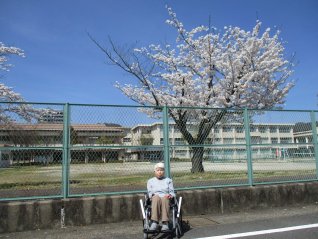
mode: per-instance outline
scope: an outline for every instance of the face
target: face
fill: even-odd
[[[162,168],[156,168],[155,171],[155,176],[158,178],[162,178],[164,175],[164,169]]]

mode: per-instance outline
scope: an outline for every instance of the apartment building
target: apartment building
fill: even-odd
[[[57,123],[18,124],[17,123],[8,125],[0,125],[0,154],[0,166],[4,167],[16,163],[41,162],[45,163],[56,162],[61,162],[63,153],[63,124]],[[104,162],[111,160],[117,160],[123,157],[124,153],[124,149],[118,149],[110,147],[104,148],[99,148],[99,146],[116,146],[123,145],[123,139],[131,129],[116,124],[72,124],[70,128],[71,162],[84,162],[100,160]]]
[[[298,147],[293,143],[295,142],[294,131],[294,124],[253,124],[250,128],[250,132],[253,158],[276,158],[287,157],[289,153],[294,151]],[[244,127],[240,124],[231,124],[217,125],[211,132],[204,143],[205,148],[204,157],[211,160],[227,158],[236,159],[246,159],[246,140]],[[149,125],[138,125],[132,128],[131,133],[131,145],[142,145],[142,141],[147,142],[147,138],[149,143],[144,145],[163,146],[163,123],[154,123]],[[180,131],[174,123],[169,123],[169,145],[171,146],[170,157],[173,158],[191,158],[192,154],[192,151],[188,144],[184,139]],[[156,151],[155,148],[150,147],[149,149],[143,150],[144,158],[162,158],[162,148]],[[196,135],[198,129],[193,125],[189,125],[189,131],[194,135]]]
[[[163,147],[164,143],[163,126],[161,122],[150,124],[137,125],[131,128],[122,127],[121,125],[108,123],[102,124],[72,124],[70,130],[71,162],[107,162],[111,160],[163,160]],[[5,167],[18,162],[41,162],[45,163],[56,162],[61,162],[63,153],[63,124],[42,122],[35,124],[22,124],[0,125],[0,167]],[[310,156],[314,155],[312,131],[310,123],[296,124],[259,124],[255,123],[250,126],[251,147],[253,159],[282,159],[290,157]],[[204,159],[209,160],[233,160],[246,159],[246,140],[244,127],[237,123],[218,125],[211,132],[204,143]],[[169,136],[170,158],[190,159],[192,155],[192,149],[184,139],[180,131],[174,123],[169,123]],[[189,131],[195,136],[198,130],[195,125],[187,125]]]

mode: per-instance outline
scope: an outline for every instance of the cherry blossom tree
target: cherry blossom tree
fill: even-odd
[[[104,47],[91,37],[94,42],[105,54],[110,63],[120,68],[131,75],[136,80],[134,84],[124,84],[117,82],[115,86],[131,99],[141,105],[148,106],[169,106],[169,115],[175,122],[183,137],[192,149],[192,172],[204,172],[203,159],[204,147],[202,146],[214,127],[228,116],[229,110],[249,108],[258,109],[270,109],[283,106],[286,96],[294,84],[290,79],[293,65],[292,60],[285,60],[283,43],[280,38],[280,32],[276,31],[271,37],[270,27],[261,32],[261,22],[257,20],[254,27],[249,31],[233,26],[225,27],[222,31],[210,27],[200,26],[188,31],[170,7],[168,8],[169,18],[166,22],[176,30],[177,34],[176,43],[172,44],[158,45],[153,44],[147,47],[127,49],[120,48],[109,38],[110,47]],[[157,114],[156,109],[147,109],[146,113],[152,117]],[[194,135],[187,125],[197,124],[197,130]],[[185,107],[201,107],[203,108],[190,109]],[[215,110],[208,110],[208,108],[218,108]]]
[[[16,116],[23,118],[25,120],[29,121],[37,115],[39,111],[31,107],[30,105],[22,103],[23,104],[18,104],[15,102],[24,102],[23,97],[19,94],[13,91],[11,87],[9,87],[2,83],[0,83],[0,101],[7,102],[0,105],[0,124],[7,124],[15,120]],[[10,56],[14,55],[22,57],[25,57],[24,51],[17,47],[7,46],[0,42],[0,71],[9,71],[13,64],[9,64],[8,61]]]

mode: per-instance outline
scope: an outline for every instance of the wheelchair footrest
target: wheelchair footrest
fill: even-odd
[[[172,230],[171,229],[162,231],[160,230],[154,230],[144,229],[143,232],[148,234],[163,233],[171,233],[174,231]]]
[[[169,234],[173,232],[174,231],[170,229],[168,230],[161,231],[159,232],[166,234],[164,233],[168,234],[169,232]]]
[[[154,230],[144,229],[143,232],[149,234],[161,233],[160,232],[160,230]]]

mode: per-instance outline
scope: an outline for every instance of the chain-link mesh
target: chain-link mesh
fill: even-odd
[[[170,158],[170,164],[172,177],[176,188],[200,187],[223,186],[228,185],[247,184],[247,173],[246,152],[244,148],[240,149],[237,149],[233,147],[219,145],[218,147],[204,146],[203,158],[202,165],[204,169],[204,172],[192,172],[193,163],[192,162],[193,150],[189,147],[171,147],[171,155],[175,155],[175,157]]]
[[[60,104],[0,103],[0,199],[54,197],[65,197],[76,195],[134,192],[145,191],[147,180],[153,176],[153,168],[156,163],[170,160],[166,173],[173,178],[176,189],[189,188],[197,188],[282,182],[293,182],[317,179],[316,159],[318,150],[317,135],[317,112],[301,111],[273,111],[239,110],[175,107],[150,107]]]
[[[2,156],[0,174],[0,198],[32,197],[39,196],[47,196],[60,195],[62,182],[61,174],[62,150],[53,150],[43,149],[45,150],[35,149],[29,150],[23,149],[25,150],[1,150]]]
[[[246,141],[245,141],[244,118],[243,111],[198,108],[170,108],[169,112],[171,119],[174,123],[169,124],[169,144],[172,145],[170,150],[171,168],[172,176],[175,182],[176,187],[200,187],[222,185],[247,184]]]
[[[97,106],[91,106],[71,105],[71,111],[70,139],[71,147],[70,182],[70,194],[90,193],[123,192],[139,190],[145,190],[147,181],[153,174],[153,166],[156,162],[163,161],[163,148],[161,140],[162,135],[155,128],[161,124],[145,116],[144,110],[152,110],[152,108]],[[162,109],[155,109],[157,114],[162,118]]]
[[[0,198],[32,197],[39,196],[52,196],[61,194],[62,174],[63,119],[63,106],[59,105],[12,103],[8,104],[1,102],[0,107]]]
[[[309,112],[281,111],[270,111],[264,112],[250,111],[251,120],[250,129],[250,134],[252,147],[253,173],[255,183],[292,181],[314,179],[316,178],[316,166],[313,151],[312,135],[311,118]]]

